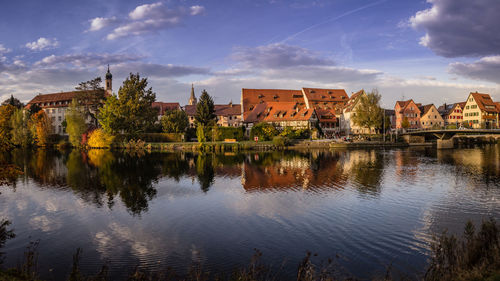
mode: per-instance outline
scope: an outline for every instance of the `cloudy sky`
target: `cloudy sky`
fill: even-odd
[[[463,101],[470,91],[489,92],[495,100],[500,100],[500,19],[500,0],[232,0],[160,0],[144,1],[94,0],[78,1],[56,0],[19,0],[3,2],[0,12],[0,98],[4,99],[12,94],[23,101],[28,101],[36,94],[71,90],[80,82],[104,75],[107,63],[111,65],[115,93],[128,73],[137,72],[148,78],[159,101],[178,101],[185,105],[189,97],[190,85],[194,82],[197,95],[204,88],[215,98],[216,103],[239,102],[242,88],[271,88],[298,89],[306,87],[344,88],[349,93],[360,90],[377,88],[383,97],[382,104],[392,108],[396,99],[411,98],[419,102],[437,104]]]

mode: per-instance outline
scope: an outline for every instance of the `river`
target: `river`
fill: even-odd
[[[421,277],[425,268],[433,235],[448,229],[450,233],[461,234],[468,219],[477,223],[490,217],[500,220],[500,145],[448,150],[427,148],[317,151],[304,152],[192,153],[109,152],[104,150],[78,151],[27,151],[15,150],[1,155],[1,162],[14,164],[24,172],[18,177],[10,177],[0,189],[0,217],[11,221],[16,237],[8,241],[3,249],[4,267],[13,267],[22,261],[23,254],[30,241],[38,241],[39,269],[41,278],[58,280],[68,276],[76,248],[82,248],[81,269],[84,273],[96,273],[103,264],[108,264],[112,279],[125,277],[137,267],[152,272],[162,271],[169,267],[183,274],[195,262],[212,272],[230,272],[236,268],[248,265],[255,248],[262,252],[261,262],[280,269],[280,276],[293,277],[298,264],[309,251],[318,255],[313,259],[318,263],[335,257],[335,267],[343,274],[368,279],[384,274],[386,267],[392,264],[393,272]]]

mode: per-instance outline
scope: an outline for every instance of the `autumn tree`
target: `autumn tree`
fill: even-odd
[[[184,111],[176,109],[178,110],[170,110],[166,112],[164,116],[162,116],[161,121],[163,131],[167,133],[180,133],[185,132],[185,131],[189,124],[188,117],[187,115]]]
[[[4,148],[9,146],[12,145],[11,139],[12,135],[11,134],[12,130],[11,121],[12,115],[13,115],[16,108],[13,106],[9,104],[5,105],[0,106],[0,147]]]
[[[100,124],[105,131],[112,134],[123,132],[127,134],[134,135],[145,132],[151,128],[157,119],[157,109],[152,107],[152,103],[156,100],[156,96],[151,87],[147,88],[148,85],[147,78],[141,78],[139,74],[130,73],[130,75],[123,83],[118,92],[118,96],[114,95],[107,98],[104,106],[100,109],[98,118]]]
[[[83,110],[75,98],[71,103],[66,112],[66,131],[68,134],[70,143],[74,146],[80,146],[82,139],[82,134],[86,133],[88,127],[85,121],[85,116]]]
[[[37,104],[32,104],[29,106],[28,113],[30,116],[38,112],[43,109]]]
[[[408,119],[405,115],[402,121],[401,126],[404,129],[408,129],[410,126],[410,124]]]
[[[368,128],[371,134],[372,129],[379,128],[383,120],[383,110],[379,104],[381,97],[377,89],[375,89],[365,95],[361,95],[359,98],[359,104],[360,105],[356,106],[355,113],[352,118],[355,125],[359,126],[363,128]]]
[[[11,126],[12,130],[11,133],[12,137],[11,139],[13,144],[17,146],[25,147],[29,146],[32,142],[32,136],[30,128],[30,120],[27,112],[22,109],[16,109],[13,114],[11,118]]]
[[[50,121],[45,111],[41,110],[40,111],[32,115],[31,117],[32,127],[31,125],[32,130],[32,134],[34,138],[35,143],[40,146],[46,146],[49,140],[49,136],[52,132],[51,125]]]
[[[11,105],[19,109],[23,108],[24,106],[24,104],[18,100],[19,99],[13,97],[13,95],[11,95],[11,97],[6,100],[2,102],[2,105]]]

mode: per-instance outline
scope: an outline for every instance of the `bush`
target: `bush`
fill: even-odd
[[[272,125],[268,123],[263,122],[255,125],[251,128],[250,135],[250,136],[252,140],[255,136],[259,137],[259,140],[266,141],[272,140],[273,138],[279,134],[279,131]]]
[[[276,146],[278,148],[283,148],[290,145],[290,141],[287,137],[281,136],[275,136],[272,141],[274,146]]]
[[[294,129],[291,127],[285,127],[281,133],[280,132],[280,136],[286,137],[289,139],[307,139],[310,137],[311,133],[312,132],[308,129]]]
[[[217,141],[222,141],[226,139],[237,139],[235,140],[240,141],[244,140],[244,128],[242,127],[217,127],[213,129],[215,129],[215,133],[214,134]]]
[[[115,137],[105,132],[101,129],[97,129],[89,133],[89,135],[87,145],[91,148],[110,148],[113,142]]]

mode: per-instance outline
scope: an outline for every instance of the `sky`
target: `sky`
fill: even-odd
[[[90,0],[19,0],[2,2],[0,13],[0,99],[7,99],[12,94],[25,103],[39,93],[70,91],[80,82],[104,76],[109,63],[113,77],[113,90],[116,94],[124,79],[132,72],[147,78],[159,101],[187,103],[193,82],[197,97],[205,88],[218,104],[240,101],[242,88],[299,89],[303,87],[342,88],[350,94],[361,89],[377,89],[382,96],[382,106],[392,108],[397,100],[413,98],[416,102],[440,104],[464,101],[471,90],[491,94],[494,100],[500,101],[500,19],[500,0],[494,0],[251,0],[154,0],[150,1]]]

